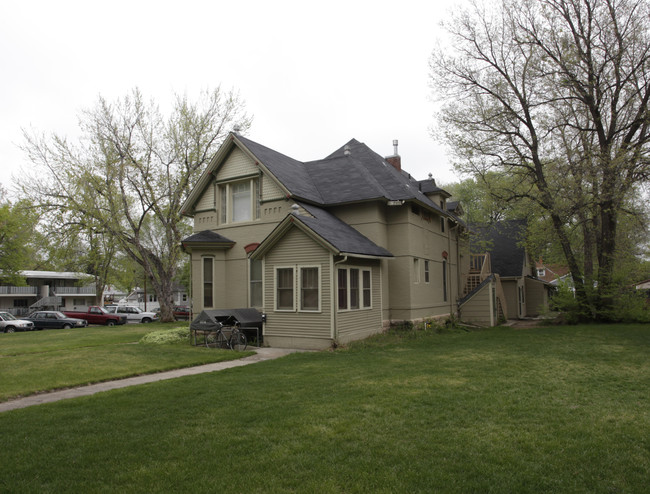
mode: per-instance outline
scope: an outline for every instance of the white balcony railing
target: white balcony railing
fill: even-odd
[[[96,292],[96,288],[93,286],[89,286],[85,287],[53,287],[56,296],[69,295],[92,295],[94,296]]]
[[[38,292],[38,287],[30,286],[18,287],[20,286],[0,286],[0,295],[36,295]]]

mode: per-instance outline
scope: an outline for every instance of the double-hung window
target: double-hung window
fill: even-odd
[[[355,310],[372,308],[371,270],[353,267],[348,268],[339,268],[337,276],[338,284],[338,310]]]
[[[257,177],[237,181],[224,183],[219,186],[220,203],[220,221],[222,224],[252,221],[260,218],[260,194],[259,179]]]
[[[263,307],[263,283],[262,279],[263,271],[263,265],[261,260],[255,260],[251,259],[249,265],[250,273],[249,271],[250,281],[250,307]]]
[[[319,280],[319,267],[300,267],[300,310],[305,311],[320,311]]]
[[[295,311],[297,306],[299,311],[312,311],[316,312],[321,310],[320,301],[320,267],[316,266],[292,266],[290,267],[280,267],[276,268],[276,301],[275,306],[277,311]]]
[[[294,281],[295,271],[293,267],[286,268],[276,268],[276,309],[283,311],[293,311],[295,307],[294,286]]]
[[[209,257],[203,257],[203,308],[209,308],[213,307],[213,284],[214,280],[213,273],[213,258]]]

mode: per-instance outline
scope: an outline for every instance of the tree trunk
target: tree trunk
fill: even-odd
[[[615,289],[613,277],[614,269],[616,245],[617,223],[617,215],[612,200],[608,200],[602,204],[600,219],[601,223],[601,236],[600,247],[598,255],[598,274],[597,278],[598,284],[598,298],[597,302],[598,314],[598,318],[607,321],[613,320],[613,309],[615,294]]]

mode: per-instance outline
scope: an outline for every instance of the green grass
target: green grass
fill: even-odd
[[[0,401],[41,392],[83,385],[98,382],[233,359],[243,356],[234,352],[220,351],[182,344],[154,345],[137,343],[144,335],[153,331],[178,327],[180,323],[168,324],[129,324],[124,326],[79,328],[67,330],[55,330],[8,334],[0,334]]]
[[[499,328],[468,333],[410,333],[384,335],[335,352],[304,353],[233,369],[103,393],[98,395],[2,413],[0,420],[3,459],[0,468],[0,492],[535,492],[647,492],[650,470],[650,327],[645,325],[559,327],[518,330]]]

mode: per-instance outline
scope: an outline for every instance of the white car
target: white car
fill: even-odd
[[[107,306],[105,308],[109,313],[127,317],[127,322],[151,323],[158,320],[158,314],[151,312],[146,312],[137,307],[131,306]]]
[[[28,331],[34,329],[34,325],[32,321],[18,319],[10,313],[6,312],[0,312],[0,332],[8,333],[12,333],[16,331]]]

